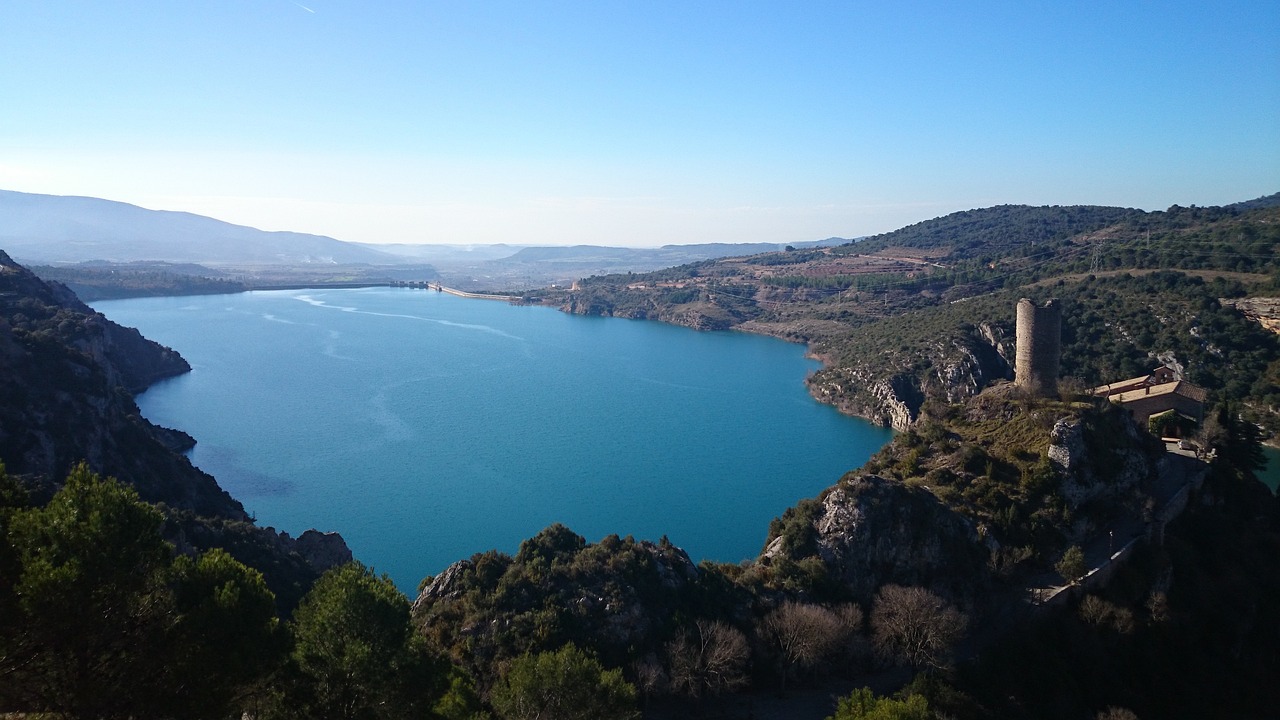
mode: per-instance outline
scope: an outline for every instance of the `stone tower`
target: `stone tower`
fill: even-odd
[[[1034,396],[1044,397],[1056,395],[1061,351],[1061,305],[1057,299],[1050,300],[1043,306],[1037,306],[1031,299],[1023,298],[1017,303],[1016,318],[1016,341],[1015,380],[1017,387]]]

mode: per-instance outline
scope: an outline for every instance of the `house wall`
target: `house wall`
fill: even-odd
[[[1202,403],[1179,394],[1173,393],[1164,394],[1138,398],[1123,403],[1123,407],[1131,413],[1140,426],[1145,427],[1148,419],[1151,415],[1170,410],[1174,410],[1192,418],[1199,420],[1202,414]]]

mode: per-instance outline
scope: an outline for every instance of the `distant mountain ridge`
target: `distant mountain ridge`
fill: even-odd
[[[513,262],[569,262],[630,261],[671,266],[696,261],[781,251],[790,246],[794,248],[804,248],[848,244],[850,239],[833,237],[822,240],[792,243],[708,243],[681,245],[666,245],[656,248],[632,248],[591,245],[583,245],[556,247],[528,247],[521,249],[505,260]]]
[[[46,195],[0,190],[0,247],[22,263],[32,264],[159,262],[241,266],[258,265],[411,265],[425,263],[474,266],[490,263],[547,263],[587,266],[593,271],[641,271],[696,261],[783,250],[787,243],[712,243],[641,248],[589,245],[566,247],[511,244],[431,245],[352,243],[321,235],[279,231],[265,231],[186,212],[151,210],[126,203],[89,197]],[[836,237],[790,244],[798,248],[845,244],[851,240]]]
[[[99,260],[118,262],[149,260],[183,263],[232,264],[400,264],[404,258],[324,236],[291,232],[269,232],[184,212],[150,210],[126,203],[86,197],[42,195],[0,190],[0,248],[25,263],[60,263]]]

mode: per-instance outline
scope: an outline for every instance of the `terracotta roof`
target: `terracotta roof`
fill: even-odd
[[[1119,393],[1108,396],[1111,400],[1122,404],[1146,398],[1177,394],[1192,400],[1203,403],[1207,397],[1207,392],[1203,389],[1184,381],[1177,381],[1140,388]]]
[[[1133,378],[1118,381],[1093,388],[1091,392],[1096,395],[1105,396],[1109,396],[1126,388],[1147,385],[1151,375],[1145,375]]]
[[[1173,377],[1172,371],[1164,367],[1157,367],[1150,373],[1146,375],[1118,381],[1093,388],[1090,392],[1095,395],[1107,397],[1137,388],[1158,386],[1177,381],[1171,379],[1161,382],[1157,378],[1163,374]]]

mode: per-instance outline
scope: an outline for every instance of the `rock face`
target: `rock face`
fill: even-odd
[[[114,323],[80,303],[65,287],[47,285],[0,251],[0,458],[10,473],[26,477],[30,485],[51,490],[77,462],[86,461],[93,470],[135,486],[144,500],[163,503],[205,515],[244,520],[244,507],[175,450],[191,441],[186,435],[158,428],[141,416],[131,393],[158,379],[186,372],[190,366],[176,353]]]
[[[1107,414],[1087,417],[1070,417],[1057,420],[1051,432],[1051,441],[1046,453],[1050,461],[1061,474],[1060,493],[1071,511],[1102,497],[1122,499],[1141,489],[1149,488],[1157,473],[1157,465],[1163,455],[1163,448],[1151,446],[1151,438],[1139,430],[1126,412],[1114,411]],[[1086,427],[1086,422],[1092,422],[1096,427]]]
[[[824,369],[811,376],[807,381],[810,392],[817,400],[833,405],[842,412],[864,418],[874,423],[890,427],[900,431],[909,427],[916,419],[924,398],[913,378],[906,374],[896,374],[886,378],[879,378],[876,372],[868,368],[837,367]]]
[[[1274,297],[1257,297],[1236,299],[1222,298],[1218,299],[1223,305],[1235,307],[1247,317],[1258,322],[1264,327],[1273,332],[1280,333],[1280,298]]]
[[[833,579],[845,585],[856,597],[867,599],[884,583],[931,587],[954,595],[965,595],[979,585],[986,572],[986,549],[970,521],[941,504],[931,493],[874,475],[846,477],[820,500],[820,507],[813,521],[815,549]],[[761,560],[769,562],[784,554],[783,537],[778,537],[766,548]]]
[[[570,314],[592,315],[654,320],[705,331],[727,330],[749,319],[751,315],[705,300],[677,303],[660,303],[641,293],[620,293],[617,298],[585,290],[580,290],[567,296],[559,309]]]
[[[50,296],[55,305],[90,318],[89,323],[101,330],[100,336],[80,337],[72,338],[74,347],[91,357],[107,370],[109,382],[122,386],[131,394],[137,394],[156,382],[190,372],[190,365],[176,351],[144,338],[138,330],[115,324],[83,303],[68,289],[59,283],[49,283]]]
[[[938,343],[928,350],[928,357],[918,360],[913,367],[894,367],[892,363],[879,363],[871,359],[857,358],[829,366],[811,376],[808,381],[811,394],[820,401],[834,405],[843,412],[903,431],[913,425],[926,398],[933,397],[960,404],[996,381],[1010,378],[1012,370],[1008,361],[1009,343],[998,328],[984,324],[962,336]]]
[[[294,548],[312,567],[321,572],[352,562],[353,556],[351,551],[340,534],[336,532],[321,532],[310,528],[294,541]],[[288,534],[281,534],[287,540]]]
[[[1010,360],[1011,344],[998,327],[984,323],[979,325],[968,336],[953,340],[951,360],[942,362],[935,376],[942,396],[952,403],[960,403],[977,394],[996,381],[1011,379],[1013,370]]]

